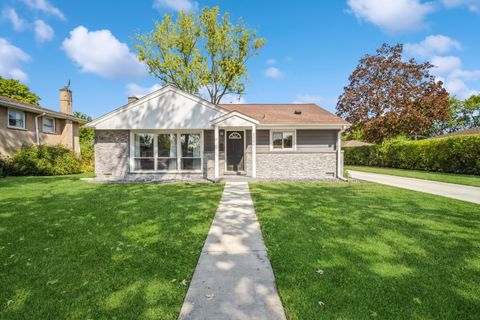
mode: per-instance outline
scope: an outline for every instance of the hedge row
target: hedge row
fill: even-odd
[[[387,141],[380,145],[368,146],[352,148],[344,148],[345,165],[354,165],[375,166],[419,170],[442,172],[470,174],[480,175],[480,135],[471,135],[469,136],[458,136],[434,139],[415,141],[395,140]]]
[[[62,146],[51,146],[42,145],[38,146],[29,146],[23,147],[13,154],[11,158],[0,159],[0,175],[27,176],[33,175],[37,176],[54,175],[63,175],[79,173],[82,171],[82,160],[71,150]]]

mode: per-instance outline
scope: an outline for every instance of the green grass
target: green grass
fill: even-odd
[[[423,171],[409,170],[389,168],[374,167],[362,166],[347,166],[344,168],[348,171],[349,170],[355,170],[365,172],[384,174],[413,178],[436,181],[450,183],[465,185],[471,186],[480,187],[480,176],[472,175],[468,175],[447,173],[443,173]]]
[[[0,319],[177,319],[187,288],[181,280],[190,281],[223,189],[222,185],[206,184],[96,184],[79,181],[79,176],[64,176],[60,177],[11,177],[0,180]]]
[[[250,185],[255,205],[283,304],[289,319],[478,319],[480,312],[480,206],[465,202],[381,185],[365,183],[337,184],[259,184]]]

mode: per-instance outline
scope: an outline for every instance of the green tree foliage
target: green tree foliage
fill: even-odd
[[[200,14],[180,12],[175,20],[171,15],[166,14],[161,22],[156,22],[154,30],[147,34],[136,35],[137,42],[136,47],[139,60],[147,65],[149,72],[160,80],[165,85],[172,85],[193,94],[198,94],[201,88],[207,88],[211,103],[219,103],[226,94],[244,94],[247,72],[246,63],[252,56],[256,56],[265,43],[265,39],[257,37],[256,32],[247,28],[243,22],[231,23],[229,13],[220,15],[219,7],[204,8]]]
[[[21,83],[17,80],[13,79],[6,79],[0,76],[0,96],[5,96],[25,103],[35,105],[39,105],[40,97],[34,93],[30,91],[29,87]]]
[[[468,99],[460,100],[454,97],[450,98],[450,118],[445,121],[439,121],[435,122],[431,130],[431,135],[438,135],[455,132],[461,130],[472,128],[480,126],[480,95],[471,95]]]
[[[83,162],[83,171],[93,171],[94,146],[94,129],[85,128],[82,124],[79,129],[79,134],[80,146],[81,154]],[[78,111],[75,111],[73,115],[78,118],[80,118],[88,121],[92,121],[91,117],[85,114]]]

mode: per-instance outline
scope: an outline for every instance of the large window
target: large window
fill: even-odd
[[[294,133],[291,131],[273,131],[271,136],[272,142],[272,149],[277,150],[292,150],[294,146]]]
[[[157,136],[158,146],[158,151],[157,170],[161,171],[164,170],[177,170],[177,135],[173,133],[169,133],[167,134],[160,134]]]
[[[13,128],[21,129],[25,129],[25,112],[16,110],[10,110],[9,108],[8,113],[8,127]]]
[[[154,134],[135,134],[134,143],[134,171],[151,171],[155,170],[154,145]]]
[[[201,170],[201,147],[200,134],[181,134],[181,165],[183,170]]]
[[[46,133],[55,133],[55,118],[43,117],[43,120],[42,131]]]
[[[202,154],[201,150],[202,146],[202,135],[199,133],[185,133],[170,132],[166,133],[134,133],[132,136],[133,171],[138,171],[197,171],[201,170],[202,160]]]

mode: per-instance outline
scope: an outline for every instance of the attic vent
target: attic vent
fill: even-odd
[[[302,111],[298,109],[294,111],[294,114],[298,115],[302,114]]]

